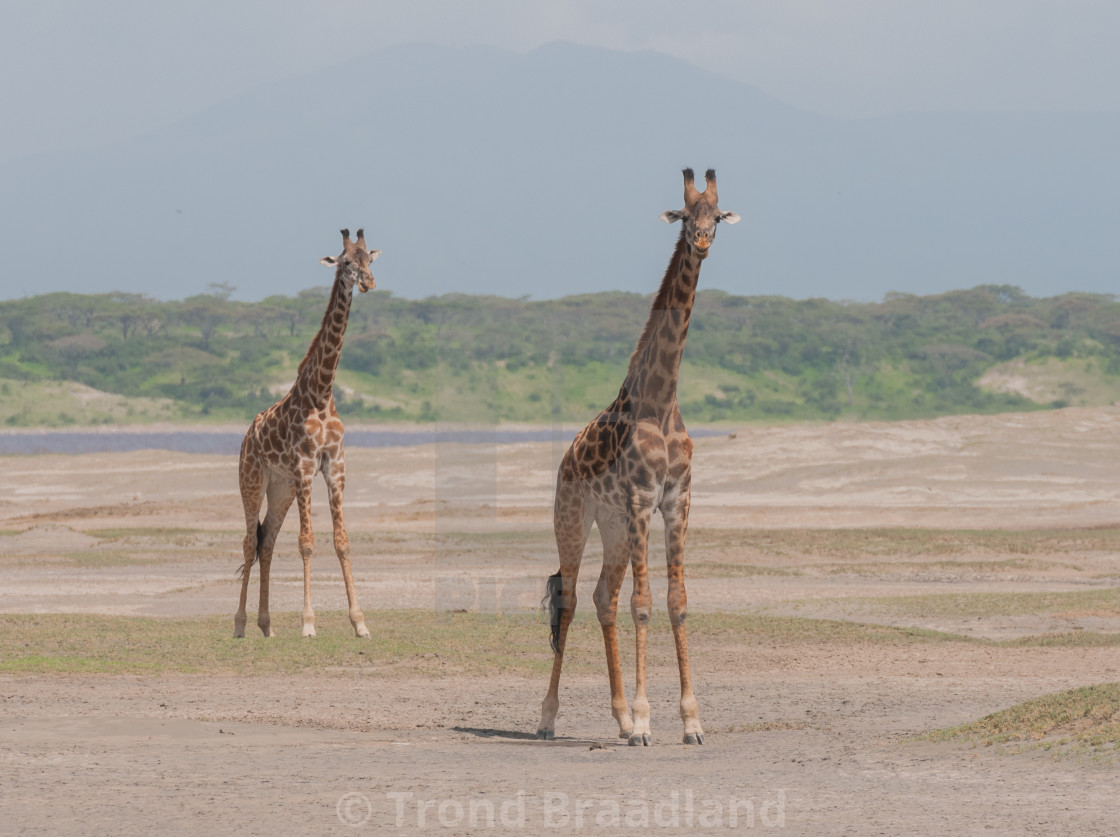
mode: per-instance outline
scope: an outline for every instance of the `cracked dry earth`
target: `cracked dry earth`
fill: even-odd
[[[1115,647],[1013,647],[976,643],[881,644],[781,638],[752,642],[723,634],[692,646],[693,670],[708,742],[703,748],[680,745],[675,664],[664,643],[651,648],[650,681],[654,745],[631,749],[615,738],[601,656],[563,679],[557,741],[533,740],[546,677],[503,672],[474,677],[451,670],[421,676],[407,667],[298,674],[0,674],[0,834],[542,833],[557,828],[583,833],[783,831],[790,834],[1113,833],[1120,818],[1117,765],[919,739],[925,731],[963,723],[1031,697],[1120,678],[1120,654]],[[1104,592],[1120,583],[1115,553],[1062,545],[1061,531],[1116,526],[1119,495],[1120,409],[1096,408],[915,422],[753,427],[697,441],[688,588],[691,611],[736,611],[913,626],[996,640],[1070,630],[1120,632],[1120,614],[1107,607],[968,613],[911,611],[901,602],[930,594]],[[0,492],[0,612],[179,617],[234,614],[241,533],[235,458],[146,451],[128,454],[6,457]],[[366,609],[531,609],[556,561],[550,540],[552,480],[563,442],[502,445],[435,445],[348,451],[347,511],[360,601]],[[1025,552],[1022,539],[969,540],[950,550],[874,548],[874,530],[1059,531]],[[272,575],[277,631],[297,633],[302,592],[293,516],[280,539]],[[318,536],[313,592],[319,613],[346,608],[321,485],[316,487],[314,523]],[[581,610],[588,608],[601,553],[593,533],[580,581]],[[664,603],[665,582],[653,571],[655,602]],[[623,646],[629,691],[633,655]]]

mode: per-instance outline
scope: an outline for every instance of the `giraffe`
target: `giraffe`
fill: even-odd
[[[683,573],[684,546],[690,503],[692,443],[683,423],[676,397],[679,368],[702,262],[708,255],[719,222],[737,223],[741,216],[718,208],[715,171],[707,170],[705,192],[696,190],[692,169],[684,169],[684,209],[667,211],[659,217],[667,223],[682,222],[680,235],[616,400],[577,435],[559,465],[554,504],[554,529],[560,561],[559,571],[548,579],[545,601],[550,608],[554,661],[537,735],[544,739],[553,739],[559,703],[558,689],[567,632],[576,607],[576,582],[584,548],[593,523],[598,525],[603,545],[603,565],[593,597],[604,640],[613,715],[629,745],[650,745],[650,709],[646,694],[646,643],[652,603],[648,577],[647,550],[652,512],[660,511],[664,519],[668,581],[668,611],[675,641],[681,688],[680,709],[686,745],[705,743],[691,680],[686,633],[686,597]],[[618,597],[628,564],[634,571],[630,604],[636,639],[636,684],[632,715],[622,685],[616,622]]]
[[[239,609],[235,617],[235,637],[244,637],[246,622],[246,603],[252,563],[260,562],[260,588],[257,624],[266,638],[273,636],[268,603],[270,565],[277,536],[291,504],[295,499],[300,519],[299,550],[302,558],[304,584],[303,637],[315,637],[314,616],[310,595],[310,564],[314,546],[310,512],[312,480],[321,471],[328,487],[335,548],[344,576],[350,619],[357,636],[367,639],[370,635],[356,597],[351,570],[349,543],[344,523],[342,506],[345,478],[342,425],[333,401],[333,385],[355,285],[364,293],[376,286],[369,266],[380,254],[379,250],[367,250],[363,230],[359,229],[353,242],[347,229],[342,229],[343,251],[338,257],[324,257],[319,263],[336,267],[335,278],[322,324],[299,366],[295,383],[287,394],[273,406],[256,416],[242,442],[239,465],[239,480],[247,530],[243,544],[244,552]],[[268,498],[264,520],[258,518],[264,499]]]

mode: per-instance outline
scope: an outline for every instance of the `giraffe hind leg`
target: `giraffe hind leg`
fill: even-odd
[[[261,467],[248,464],[243,451],[239,477],[246,527],[246,533],[243,543],[243,562],[239,571],[241,586],[238,611],[235,616],[234,637],[241,638],[245,636],[247,597],[252,565],[259,560],[261,539],[261,524],[258,518],[264,492],[264,476]]]
[[[563,611],[563,577],[560,570],[548,578],[546,584],[546,591],[541,603],[541,607],[548,610],[551,629],[550,636],[550,645],[554,653],[560,653],[560,624]]]
[[[267,490],[267,509],[263,519],[258,526],[258,554],[260,578],[260,587],[257,624],[265,637],[274,636],[271,626],[269,603],[270,575],[271,563],[277,538],[288,510],[294,498],[294,488],[290,482],[273,479],[269,484]]]
[[[258,563],[260,558],[261,545],[264,537],[264,529],[263,522],[258,521],[256,532],[256,544],[253,557],[250,562],[241,564],[238,569],[236,575],[239,580],[244,580],[252,565]]]
[[[555,721],[559,708],[558,691],[567,633],[576,608],[576,584],[584,547],[592,525],[593,517],[584,500],[578,484],[561,480],[557,484],[554,519],[554,528],[560,561],[559,571],[548,579],[543,604],[547,604],[550,612],[550,644],[554,651],[554,659],[548,690],[542,704],[541,717],[537,732],[538,738],[549,739],[555,738]]]

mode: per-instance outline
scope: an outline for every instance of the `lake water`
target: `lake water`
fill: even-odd
[[[244,433],[197,430],[154,431],[132,430],[103,432],[87,431],[45,430],[37,432],[0,433],[0,455],[22,455],[52,453],[69,454],[120,452],[153,449],[202,454],[237,455]],[[345,442],[348,447],[395,447],[436,443],[487,444],[493,445],[549,441],[568,444],[577,432],[569,428],[466,430],[346,430]],[[689,432],[694,438],[721,435],[727,431],[700,429]]]

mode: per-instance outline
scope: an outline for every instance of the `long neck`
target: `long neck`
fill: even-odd
[[[701,260],[688,244],[683,228],[676,247],[651,308],[650,314],[631,359],[623,390],[635,403],[638,412],[660,412],[675,401],[680,364],[696,292]]]
[[[330,299],[320,327],[298,369],[295,387],[301,389],[314,407],[325,408],[332,398],[333,385],[348,320],[353,291],[352,285],[342,281],[341,276],[337,272]]]

